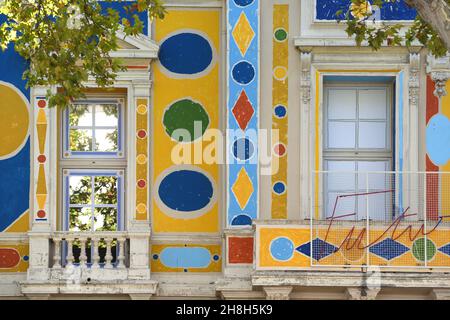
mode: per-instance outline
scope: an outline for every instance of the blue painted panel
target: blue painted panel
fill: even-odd
[[[340,10],[342,10],[342,14],[337,18],[341,19],[345,19],[345,15],[350,5],[351,1],[349,0],[316,0],[316,19],[321,20],[337,20],[336,13]],[[417,14],[415,10],[407,6],[403,0],[394,3],[384,4],[381,10],[380,14],[381,20],[414,20]]]
[[[8,227],[15,221],[26,211],[29,209],[30,175],[30,142],[28,138],[28,141],[20,152],[12,158],[0,161],[0,233]]]
[[[206,248],[194,247],[170,247],[163,250],[160,255],[161,263],[170,268],[182,268],[186,269],[193,268],[204,268],[208,267],[212,260],[211,258],[211,254]]]
[[[164,67],[171,72],[183,75],[191,75],[200,73],[206,70],[211,64],[213,60],[213,50],[208,40],[198,34],[192,33],[181,33],[170,37],[161,44],[159,54],[159,60]]]
[[[210,203],[214,193],[213,185],[209,178],[200,172],[185,170],[178,171],[175,171],[167,175],[161,182],[158,189],[159,196],[162,202],[168,207],[173,210],[183,212],[191,212],[203,209]]]
[[[102,7],[104,12],[109,8],[116,10],[119,14],[121,18],[127,18],[131,21],[134,21],[133,16],[136,13],[132,12],[127,12],[125,9],[126,6],[135,2],[136,1],[115,1],[109,2],[103,1],[99,1]],[[145,35],[149,35],[148,20],[148,14],[145,10],[144,12],[137,12],[137,14],[142,22],[143,22],[143,32]]]

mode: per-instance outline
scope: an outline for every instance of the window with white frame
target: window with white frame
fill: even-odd
[[[392,214],[393,192],[392,184],[394,180],[390,172],[393,165],[393,102],[392,85],[387,84],[369,85],[362,84],[358,85],[327,84],[324,88],[324,113],[323,158],[325,174],[323,178],[324,184],[324,217],[338,216],[345,220],[361,220],[366,218],[368,213],[371,220],[388,220]]]
[[[75,101],[62,112],[62,141],[61,145],[62,153],[60,164],[62,172],[62,206],[63,210],[62,228],[67,231],[85,232],[119,231],[124,229],[124,181],[126,169],[126,162],[124,144],[125,131],[124,124],[125,110],[123,97],[116,97],[88,96],[88,99]]]

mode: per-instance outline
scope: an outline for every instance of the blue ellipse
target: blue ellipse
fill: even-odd
[[[244,7],[245,7],[253,3],[255,1],[253,0],[234,0],[234,2],[237,6]]]
[[[289,239],[284,237],[282,237],[273,241],[270,246],[270,251],[272,256],[276,259],[282,261],[287,261],[291,259],[293,255],[294,251],[294,246],[293,242]]]
[[[181,268],[185,269],[194,268],[205,268],[209,266],[211,262],[211,254],[206,248],[194,247],[171,247],[163,249],[160,255],[160,259],[161,263],[167,267],[172,268]]]
[[[254,153],[254,145],[249,139],[245,138],[243,138],[236,140],[233,144],[233,154],[236,159],[243,161],[249,160],[253,155]]]
[[[183,75],[194,75],[203,72],[210,66],[213,60],[213,50],[208,40],[196,33],[179,33],[168,38],[161,44],[159,54],[159,59],[164,68],[173,73]]]
[[[284,193],[286,189],[286,188],[285,184],[281,182],[278,182],[274,184],[273,189],[275,193],[280,194]]]
[[[252,225],[252,218],[247,215],[239,215],[235,217],[234,217],[231,223],[231,225],[236,226],[243,226]]]
[[[279,118],[283,118],[285,117],[287,113],[287,109],[284,106],[280,105],[278,106],[276,106],[274,110],[275,116]]]
[[[250,63],[246,61],[241,61],[234,66],[232,72],[233,79],[238,83],[242,85],[246,85],[252,82],[255,77],[255,70],[254,66]]]
[[[181,170],[169,173],[161,182],[158,189],[159,199],[169,208],[176,211],[185,212],[191,212],[203,209],[210,203],[214,193],[213,184],[207,176],[200,172],[188,170]]]
[[[434,164],[439,166],[446,165],[450,160],[450,119],[440,113],[431,118],[427,126],[426,133],[426,141],[427,151],[430,158]]]

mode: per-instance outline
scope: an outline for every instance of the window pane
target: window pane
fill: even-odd
[[[347,90],[333,89],[329,89],[328,98],[328,119],[334,120],[337,119],[356,119],[356,90]]]
[[[348,190],[355,191],[355,174],[350,173],[356,171],[355,162],[349,161],[328,161],[328,171],[331,171],[326,174],[328,185],[328,191],[337,191]],[[347,172],[335,172],[337,171],[349,171]]]
[[[116,231],[118,230],[117,223],[118,223],[117,218],[117,209],[113,208],[97,208],[95,209],[94,220],[94,231]]]
[[[118,106],[116,105],[97,105],[96,107],[95,122],[95,126],[117,127],[118,125]]]
[[[386,122],[365,122],[361,121],[359,125],[359,148],[367,149],[371,148],[378,149],[387,149],[386,138]]]
[[[328,198],[326,212],[326,217],[332,217],[334,211],[334,217],[339,218],[336,220],[355,220],[356,208],[356,197],[337,198],[340,196],[348,194],[352,194],[354,193],[334,192],[330,192],[327,196]],[[340,217],[345,216],[347,217]]]
[[[70,132],[69,138],[70,150],[73,151],[83,152],[92,151],[92,130],[78,129],[71,129]]]
[[[95,192],[95,204],[117,204],[117,186],[118,178],[114,176],[113,177],[105,176],[99,176],[95,178],[95,186],[94,184]]]
[[[366,219],[367,215],[367,200],[369,207],[369,217],[371,220],[384,221],[390,221],[389,217],[391,210],[388,205],[388,200],[390,196],[389,194],[371,194],[371,195],[360,197],[358,200],[358,216],[362,219]]]
[[[69,231],[91,231],[92,229],[92,214],[91,209],[90,207],[86,207],[84,208],[70,208],[69,227]]]
[[[358,175],[358,189],[365,192],[367,189],[367,176],[369,180],[368,185],[369,191],[379,190],[378,191],[390,189],[389,185],[389,181],[391,177],[390,173],[383,173],[388,170],[388,161],[371,161],[373,162],[366,161],[358,162],[358,171],[363,173]],[[371,172],[373,173],[366,173]]]
[[[93,125],[92,120],[92,106],[84,105],[79,105],[75,104],[75,105],[70,106],[69,113],[69,125],[72,126],[91,126]]]
[[[387,118],[387,103],[386,90],[385,89],[381,90],[359,90],[359,115],[360,119],[383,119],[383,120]]]
[[[87,176],[70,176],[69,181],[69,190],[70,204],[80,205],[81,204],[91,204],[92,187],[91,182],[91,177]]]
[[[356,126],[354,122],[340,122],[330,121],[328,124],[328,148],[355,149],[355,134]]]
[[[95,137],[96,145],[96,150],[94,151],[105,152],[111,152],[118,151],[118,130],[116,129],[98,129],[97,128]]]

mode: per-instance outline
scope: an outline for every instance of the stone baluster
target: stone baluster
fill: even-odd
[[[73,249],[73,243],[74,239],[70,238],[66,238],[67,244],[67,255],[66,259],[67,261],[66,268],[74,266],[73,265],[74,260]]]
[[[53,240],[54,244],[54,250],[53,263],[53,267],[54,269],[58,269],[61,268],[61,245],[62,239],[58,238],[54,238]]]
[[[106,247],[105,264],[105,268],[110,269],[114,266],[112,266],[112,261],[113,257],[111,252],[111,248],[113,239],[109,238],[105,238]]]
[[[124,238],[119,238],[118,240],[117,238],[117,243],[118,255],[119,253],[117,260],[118,260],[117,264],[117,268],[122,269],[126,268],[125,267],[125,243],[126,239]]]
[[[86,250],[86,242],[88,241],[87,238],[79,238],[80,246],[80,255],[79,259],[80,263],[80,267],[81,267],[85,268],[86,266],[87,259]]]
[[[100,239],[98,238],[92,237],[91,240],[91,249],[93,252],[92,263],[92,267],[93,269],[97,269],[101,267],[100,266],[99,261],[100,263],[99,247]]]

